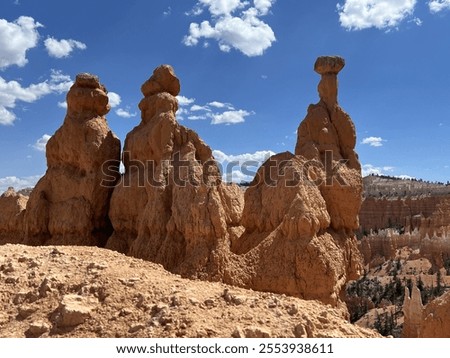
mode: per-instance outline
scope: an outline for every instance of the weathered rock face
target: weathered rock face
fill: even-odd
[[[361,167],[354,149],[356,144],[356,132],[351,118],[342,110],[337,101],[337,73],[344,67],[345,63],[341,57],[319,57],[316,62],[315,69],[322,77],[318,87],[320,99],[319,103],[309,106],[307,115],[298,128],[298,137],[295,154],[300,155],[310,160],[318,160],[322,163],[326,178],[320,182],[320,190],[327,203],[327,209],[330,215],[332,228],[336,230],[345,229],[355,230],[359,227],[358,216],[361,204],[362,182],[360,173]]]
[[[407,338],[415,338],[419,337],[421,328],[422,315],[423,307],[420,290],[414,285],[412,289],[411,297],[409,290],[406,286],[405,289],[405,293],[403,307],[402,309],[404,314],[404,322],[402,334],[402,337]]]
[[[100,84],[97,77],[87,74],[79,74],[67,95],[68,110],[63,124],[49,140],[46,150],[48,168],[46,173],[33,190],[27,205],[24,224],[25,234],[25,243],[30,244],[104,245],[105,240],[112,233],[108,216],[109,202],[112,190],[106,183],[115,182],[118,176],[118,166],[120,155],[120,141],[108,127],[105,117],[109,110],[107,92],[104,86]]]
[[[422,313],[422,317],[420,333],[419,337],[424,338],[450,338],[450,292],[447,293],[437,298],[428,304],[426,306]]]
[[[13,188],[10,188],[0,196],[0,244],[9,243],[17,243],[21,241],[23,237],[23,219],[24,217],[26,204],[28,200],[26,196],[16,193]]]
[[[337,104],[337,73],[344,65],[343,59],[334,57],[318,58],[315,68],[323,76],[319,85],[320,103],[309,107],[307,117],[300,125],[296,153],[284,153],[273,156],[262,166],[245,194],[245,206],[241,222],[246,232],[232,244],[232,251],[248,262],[247,267],[252,267],[252,272],[246,276],[233,273],[226,281],[235,284],[240,279],[244,285],[256,289],[290,294],[309,299],[317,299],[336,306],[340,304],[339,296],[346,282],[357,277],[361,268],[361,259],[353,232],[359,226],[357,217],[361,201],[362,186],[359,162],[354,151],[355,131],[350,118]]]
[[[165,65],[156,68],[150,79],[143,84],[142,89],[144,96],[140,104],[142,122],[129,133],[126,138],[123,157],[125,172],[119,184],[115,187],[111,202],[110,215],[114,229],[114,233],[107,243],[107,247],[141,258],[163,264],[169,270],[190,277],[212,278],[221,279],[217,275],[228,242],[239,222],[243,204],[243,196],[237,185],[226,185],[221,183],[221,175],[210,148],[200,139],[196,133],[178,124],[175,117],[178,106],[176,96],[181,88],[171,66]]]
[[[407,338],[450,338],[450,291],[441,296],[434,299],[424,307],[422,303],[420,292],[418,288],[414,287],[411,297],[409,297],[409,290],[406,288],[404,304],[403,305],[404,321],[402,337]]]

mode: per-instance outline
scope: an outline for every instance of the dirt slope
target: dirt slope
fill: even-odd
[[[222,284],[187,280],[167,272],[159,265],[125,256],[112,251],[91,247],[54,246],[36,247],[9,245],[0,246],[0,337],[232,337],[378,337],[373,331],[357,327],[344,320],[337,311],[316,301],[306,301],[291,297],[236,288]]]

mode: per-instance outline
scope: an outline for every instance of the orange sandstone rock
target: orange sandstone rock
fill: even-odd
[[[25,209],[28,199],[26,196],[16,193],[13,188],[10,188],[0,196],[0,244],[9,243],[17,243],[21,241],[23,237],[23,218],[25,213]]]
[[[176,120],[175,113],[178,107],[176,96],[180,89],[179,82],[170,66],[164,65],[155,69],[153,75],[141,86],[144,96],[139,105],[142,121],[126,137],[123,160],[125,168],[125,173],[114,190],[111,202],[110,215],[115,232],[108,241],[107,247],[138,257],[163,264],[165,268],[189,277],[198,277],[209,278],[217,276],[217,271],[225,251],[221,248],[226,246],[234,227],[238,226],[243,205],[243,195],[236,185],[226,185],[221,182],[221,174],[210,149],[193,131],[182,126]]]
[[[107,185],[107,181],[115,181],[118,176],[118,166],[120,155],[120,141],[109,128],[104,116],[109,110],[107,91],[95,75],[79,74],[67,95],[68,110],[63,124],[49,140],[46,150],[48,168],[46,174],[40,180],[32,192],[26,208],[24,227],[25,231],[25,244],[103,245],[112,231],[108,216],[109,201],[113,189]]]

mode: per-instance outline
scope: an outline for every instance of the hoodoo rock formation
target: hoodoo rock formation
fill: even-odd
[[[421,326],[422,315],[423,307],[420,290],[414,285],[412,289],[411,296],[408,287],[405,287],[405,293],[403,307],[402,309],[404,314],[404,323],[403,327],[402,336],[406,338],[415,338],[419,337]]]
[[[0,196],[0,244],[9,243],[16,243],[21,241],[23,237],[23,220],[28,197],[15,192],[13,188],[10,188]]]
[[[446,338],[450,337],[450,292],[448,292],[426,305],[422,313],[422,318],[419,338]]]
[[[361,202],[362,187],[359,161],[354,150],[356,139],[354,126],[349,116],[337,105],[337,73],[344,67],[344,59],[337,57],[319,57],[314,68],[322,77],[319,86],[320,103],[309,107],[307,116],[300,125],[295,155],[288,152],[273,156],[260,168],[254,180],[245,194],[245,206],[242,219],[245,232],[231,247],[236,254],[242,254],[253,263],[255,273],[249,286],[255,289],[291,294],[309,299],[317,299],[333,305],[339,305],[341,292],[348,280],[358,277],[361,267],[361,260],[353,230],[358,229],[358,213]]]
[[[67,95],[68,110],[63,124],[50,139],[47,144],[46,153],[48,169],[31,193],[26,209],[24,221],[25,243],[30,244],[93,245],[103,246],[111,233],[111,227],[108,217],[109,204],[112,188],[102,185],[105,180],[114,180],[114,175],[118,176],[118,166],[120,155],[120,141],[109,128],[105,116],[110,109],[106,89],[95,76],[88,74],[79,74]],[[107,174],[104,166],[107,162],[111,173]]]
[[[164,65],[155,69],[154,73],[143,85],[141,89],[144,96],[139,105],[142,121],[126,137],[123,158],[125,173],[115,188],[111,201],[110,216],[115,232],[108,241],[107,247],[141,258],[163,264],[166,269],[190,277],[220,279],[219,268],[228,243],[238,227],[243,205],[243,195],[236,184],[226,185],[221,182],[221,174],[210,149],[194,132],[180,125],[176,120],[175,114],[178,108],[176,96],[180,90],[179,80],[170,66]]]
[[[354,150],[356,139],[354,126],[349,116],[339,107],[337,99],[337,74],[345,65],[341,57],[319,57],[314,68],[321,76],[319,87],[320,103],[310,106],[306,117],[299,127],[295,154],[288,152],[274,155],[263,164],[245,194],[237,185],[222,183],[222,175],[210,149],[195,132],[180,125],[176,120],[177,98],[181,84],[169,65],[159,66],[141,88],[144,98],[140,101],[141,123],[127,135],[122,157],[126,173],[118,174],[119,141],[109,129],[104,116],[109,110],[106,90],[94,76],[81,74],[67,95],[68,112],[63,125],[47,143],[48,170],[31,194],[25,213],[20,207],[11,207],[10,212],[24,217],[25,243],[33,244],[97,245],[161,264],[168,270],[186,277],[224,282],[236,286],[318,300],[346,310],[340,298],[347,281],[357,278],[362,266],[354,232],[358,227],[358,213],[361,203],[362,183],[358,158]]]
[[[418,288],[414,287],[411,297],[409,297],[409,291],[406,287],[405,300],[403,305],[404,321],[402,336],[405,338],[446,338],[450,337],[450,291],[430,302],[424,307],[422,303],[420,292]]]

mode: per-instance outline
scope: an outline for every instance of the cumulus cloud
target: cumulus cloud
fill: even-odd
[[[11,23],[4,19],[0,19],[0,69],[6,68],[12,65],[16,65],[22,67],[27,64],[26,51],[37,46],[39,39],[39,34],[37,29],[43,25],[35,21],[32,17],[22,16]]]
[[[108,95],[109,101],[109,105],[113,108],[117,107],[121,103],[121,99],[120,95],[114,92],[108,92],[107,97]]]
[[[50,135],[46,134],[45,134],[41,137],[32,145],[34,149],[39,150],[37,151],[45,152],[47,143],[51,137]]]
[[[212,119],[211,124],[234,124],[241,123],[245,122],[245,117],[254,114],[245,110],[235,110],[233,111],[226,111],[222,113],[215,113],[210,115],[211,119]]]
[[[233,48],[250,57],[263,55],[264,51],[269,48],[276,39],[273,31],[271,27],[260,19],[260,17],[267,15],[275,0],[254,0],[251,7],[249,1],[237,0],[199,0],[189,15],[199,15],[203,13],[203,9],[206,7],[211,15],[211,19],[202,21],[201,23],[194,22],[190,24],[189,31],[189,35],[184,36],[183,43],[187,46],[196,46],[201,39],[213,39],[217,41],[221,51],[228,52]]]
[[[62,101],[57,103],[58,107],[65,109],[67,109],[68,105],[67,107],[67,103],[66,101]]]
[[[203,120],[207,119],[207,116],[203,115],[192,115],[188,116],[188,119],[191,120]]]
[[[208,103],[208,106],[210,106],[221,109],[224,108],[230,109],[234,109],[234,107],[229,103],[223,103],[218,101],[215,101]]]
[[[115,112],[118,116],[124,118],[129,118],[134,117],[138,114],[136,112],[132,113],[131,113],[129,109],[118,108]]]
[[[42,176],[43,175],[36,175],[34,176],[23,177],[9,176],[1,178],[0,179],[0,193],[2,193],[6,191],[9,187],[13,187],[16,191],[19,190],[31,187],[34,187],[39,180]]]
[[[219,150],[213,150],[213,155],[221,169],[223,180],[229,182],[234,182],[238,183],[251,181],[254,177],[258,168],[271,156],[275,154],[274,152],[269,150],[257,151],[253,153],[247,153],[235,155],[229,155]]]
[[[412,16],[418,0],[345,0],[344,5],[338,4],[337,6],[341,26],[349,30],[360,30],[374,27],[378,29],[389,29],[397,27],[402,21]],[[413,19],[417,23],[421,23],[419,19]]]
[[[49,56],[57,58],[64,58],[69,56],[71,52],[77,49],[84,50],[88,47],[84,43],[71,39],[64,39],[58,40],[52,37],[50,37],[43,41],[49,55]]]
[[[385,140],[380,137],[367,137],[362,140],[361,144],[369,145],[373,147],[379,147],[383,146],[383,142],[385,142]]]
[[[179,106],[187,106],[193,103],[195,100],[194,98],[190,98],[180,95],[179,95],[175,98],[177,98]]]
[[[215,159],[219,162],[239,162],[240,164],[251,161],[256,162],[263,163],[271,156],[275,154],[274,152],[269,150],[257,151],[253,153],[247,153],[235,155],[229,155],[219,150],[213,150],[213,155]]]
[[[364,164],[362,167],[362,176],[364,177],[372,174],[379,175],[386,175],[391,172],[396,168],[389,166],[378,167],[371,164]]]
[[[450,10],[450,0],[430,0],[428,4],[431,13],[436,13],[440,12],[444,10]]]
[[[209,107],[207,106],[202,106],[195,104],[192,107],[191,105],[190,111],[196,112],[197,111],[211,111]]]
[[[32,84],[27,87],[23,87],[18,81],[7,81],[2,77],[0,75],[0,125],[12,125],[16,119],[16,114],[11,110],[15,108],[17,102],[20,101],[28,103],[32,103],[49,94],[67,92],[73,83],[70,76],[63,74],[61,71],[51,70],[50,79],[44,81],[36,84]]]
[[[204,105],[196,104],[195,99],[182,96],[177,96],[180,107],[177,112],[177,118],[182,121],[186,118],[190,120],[203,120],[210,119],[212,124],[235,124],[245,122],[246,117],[256,113],[241,109],[236,109],[232,104],[215,100]]]

